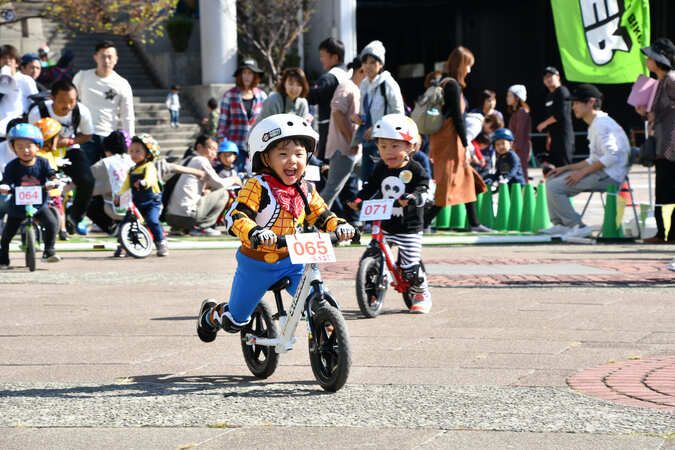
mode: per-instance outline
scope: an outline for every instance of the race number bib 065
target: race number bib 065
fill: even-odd
[[[365,221],[386,220],[391,217],[393,209],[393,199],[378,199],[376,200],[368,200],[363,202],[360,213],[360,221],[365,222]]]
[[[16,186],[15,189],[15,199],[16,205],[37,205],[42,204],[42,186]]]
[[[323,233],[301,233],[303,234],[286,235],[286,242],[291,262],[295,264],[322,263],[331,262],[335,262],[336,260],[329,234]]]

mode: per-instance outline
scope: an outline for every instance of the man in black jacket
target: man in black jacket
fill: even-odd
[[[319,109],[318,116],[319,138],[318,148],[315,155],[322,160],[324,159],[326,142],[329,126],[331,111],[330,104],[334,93],[338,85],[342,82],[346,80],[348,76],[343,64],[345,51],[343,43],[340,40],[330,37],[321,42],[319,46],[320,60],[323,67],[326,71],[316,82],[311,88],[307,96],[308,104],[317,104]]]
[[[564,166],[573,163],[574,145],[574,134],[572,123],[570,93],[568,89],[561,84],[559,71],[554,67],[545,67],[543,82],[549,92],[546,98],[545,106],[547,118],[537,125],[537,131],[541,132],[548,131],[551,145],[547,147],[548,154],[543,157],[547,162],[557,167]]]

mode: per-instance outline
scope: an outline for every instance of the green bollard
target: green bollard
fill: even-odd
[[[602,238],[606,239],[611,238],[621,238],[621,224],[617,224],[617,189],[615,185],[610,185],[607,190],[606,201],[604,213],[604,217],[602,231]]]
[[[465,229],[467,224],[466,209],[465,204],[460,204],[456,205],[453,205],[452,208],[450,222],[450,229]]]
[[[510,207],[508,219],[508,231],[520,231],[523,207],[522,189],[519,183],[510,184]]]
[[[450,226],[450,220],[451,206],[444,206],[439,209],[436,218],[436,229],[448,229]]]
[[[545,182],[542,180],[537,188],[534,219],[533,224],[533,231],[537,232],[541,230],[549,228],[552,226],[550,220],[547,204],[546,189]]]
[[[523,204],[523,211],[521,219],[520,230],[522,232],[531,232],[535,231],[534,228],[535,200],[534,189],[533,185],[529,183],[525,185]]]
[[[508,222],[510,206],[510,199],[508,189],[508,185],[505,183],[500,183],[498,194],[498,204],[497,215],[495,225],[495,229],[499,231],[506,231],[508,228]]]
[[[494,223],[495,219],[494,215],[492,193],[489,191],[484,194],[479,211],[479,219],[481,224],[489,228],[494,228]]]

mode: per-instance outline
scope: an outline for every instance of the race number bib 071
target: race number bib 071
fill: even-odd
[[[15,189],[15,199],[16,205],[37,205],[42,204],[42,186],[16,186]]]
[[[394,199],[378,199],[376,200],[368,200],[363,202],[360,213],[360,221],[365,222],[365,221],[386,220],[390,218],[392,214]]]
[[[301,233],[303,234],[286,235],[286,242],[290,258],[292,263],[297,264],[320,263],[335,262],[336,260],[329,234],[323,233]]]

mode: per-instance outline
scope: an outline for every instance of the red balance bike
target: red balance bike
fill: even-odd
[[[382,309],[385,295],[389,285],[402,295],[408,310],[412,305],[412,296],[409,292],[412,283],[404,278],[403,272],[399,266],[399,257],[395,259],[391,248],[385,240],[381,227],[381,219],[387,220],[385,216],[380,219],[372,221],[372,239],[360,260],[356,280],[356,294],[360,310],[367,318],[373,318],[379,315]],[[369,206],[368,202],[364,202],[362,212]],[[391,216],[391,208],[389,208],[388,216]],[[425,266],[420,262],[423,271]]]

